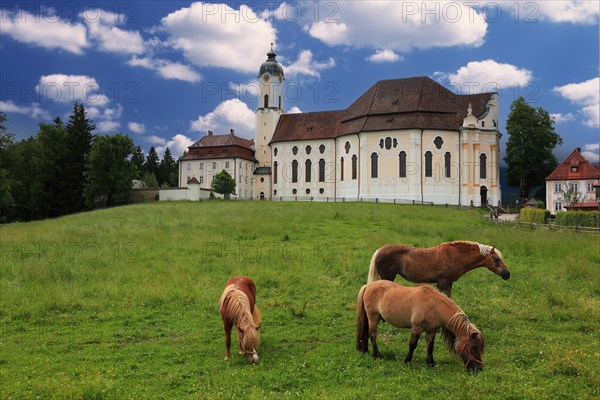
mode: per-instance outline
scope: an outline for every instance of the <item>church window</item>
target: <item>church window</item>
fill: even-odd
[[[191,163],[188,162],[187,165],[187,169],[188,171],[191,170]]]
[[[201,170],[202,172],[203,168],[203,163],[200,163],[199,166],[199,170]]]
[[[294,188],[292,191],[292,194],[296,195],[297,193],[297,189]]]
[[[390,150],[392,147],[392,141],[391,137],[386,137],[385,142],[385,146],[386,150]]]
[[[442,138],[439,136],[438,136],[434,139],[434,143],[437,149],[441,149],[442,146],[444,142]]]
[[[481,154],[479,158],[480,158],[480,179],[486,179],[487,177],[487,158],[486,154]]]
[[[308,156],[311,153],[312,149],[310,145],[308,145],[307,147],[306,145],[305,151]]]
[[[264,177],[261,177],[260,180],[261,183],[264,183]]]
[[[309,159],[308,158],[305,162],[305,181],[307,182],[311,182],[312,168],[312,161]]]
[[[292,165],[292,182],[295,183],[298,181],[298,164],[297,160],[293,160]]]
[[[276,188],[273,192],[274,195],[277,195],[277,191]]]
[[[230,167],[230,162],[228,161],[226,161],[225,166],[226,169],[229,169]]]
[[[351,147],[351,146],[349,142],[346,142],[345,147],[346,154],[348,154]]]
[[[405,151],[401,151],[399,154],[399,177],[404,178],[406,177],[406,164],[407,156]]]
[[[203,184],[204,182],[204,177],[202,176],[201,175],[199,180],[200,184]]]
[[[340,162],[340,180],[343,181],[344,179],[344,159],[345,158],[341,157]]]
[[[451,154],[450,152],[446,152],[444,157],[445,159],[445,169],[444,167],[445,172],[445,176],[446,178],[450,178],[451,176]]]
[[[292,151],[293,155],[297,155],[298,151],[298,147],[297,146],[293,146]]]
[[[278,149],[276,148],[274,148],[274,157],[276,157],[278,152]]]
[[[481,121],[481,126],[484,127],[485,127],[485,121]]]
[[[395,149],[398,145],[398,141],[397,138],[394,138],[393,141],[393,146]]]
[[[324,193],[324,189],[322,188],[320,188],[319,191],[320,194],[323,194]]]
[[[277,184],[278,176],[278,163],[276,162],[274,162],[273,167],[273,183],[276,184]]]
[[[307,195],[310,194],[310,189],[308,188],[307,187],[306,192]]]
[[[268,108],[268,96],[267,93],[264,97],[264,108]]]
[[[319,162],[319,182],[324,182],[325,180],[325,161],[324,159],[320,159]]]
[[[217,164],[218,163],[214,162],[212,164],[212,169],[215,170],[217,169]]]
[[[382,139],[384,138],[380,139],[379,144],[379,146],[382,150],[384,147],[384,139]]]
[[[371,178],[377,178],[378,176],[378,154],[374,152],[374,153],[371,154]]]
[[[432,177],[433,173],[433,168],[432,161],[433,155],[431,151],[427,151],[425,154],[425,177]]]
[[[357,179],[357,155],[353,155],[352,158],[352,178],[353,180]]]
[[[325,151],[325,147],[324,145],[320,145],[319,147],[319,151],[322,155]]]

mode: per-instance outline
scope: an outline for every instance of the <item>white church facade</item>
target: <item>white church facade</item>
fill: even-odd
[[[469,205],[497,204],[500,200],[499,165],[498,96],[494,93],[459,95],[448,90],[428,77],[419,77],[378,81],[346,109],[328,111],[286,114],[284,110],[284,72],[272,49],[259,70],[260,99],[256,112],[256,128],[254,141],[239,138],[233,131],[225,135],[208,134],[195,143],[179,161],[180,186],[184,188],[193,177],[204,188],[210,188],[211,177],[225,168],[236,181],[236,197],[251,199],[307,199],[335,201],[370,199],[407,202],[431,202],[436,204]]]

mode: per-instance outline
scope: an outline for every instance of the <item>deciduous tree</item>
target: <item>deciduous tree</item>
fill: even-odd
[[[230,174],[223,170],[216,175],[215,175],[211,184],[211,187],[214,192],[224,195],[224,198],[228,199],[230,194],[235,193],[236,182],[235,181]]]

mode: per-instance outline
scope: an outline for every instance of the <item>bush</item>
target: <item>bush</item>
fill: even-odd
[[[520,210],[520,218],[519,216],[521,222],[528,222],[544,224],[551,215],[549,210],[533,208],[524,208]]]
[[[556,213],[556,224],[563,226],[570,226],[593,227],[597,227],[599,215],[598,211],[568,211],[564,212]]]

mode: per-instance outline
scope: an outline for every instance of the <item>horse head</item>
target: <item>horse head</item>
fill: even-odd
[[[498,275],[504,280],[508,280],[511,275],[510,271],[504,262],[501,253],[494,247],[489,247],[489,245],[487,250],[482,252],[484,259],[483,263],[486,268]]]
[[[253,324],[250,326],[246,327],[246,329],[240,329],[241,334],[241,338],[240,338],[242,350],[247,360],[253,364],[257,363],[259,359],[257,352],[257,349],[260,343],[260,339],[258,331],[259,327]]]
[[[455,349],[456,351],[463,361],[466,369],[470,372],[480,372],[483,368],[483,363],[482,358],[484,351],[484,342],[483,337],[479,331],[473,331],[468,335],[457,340],[455,344]]]

